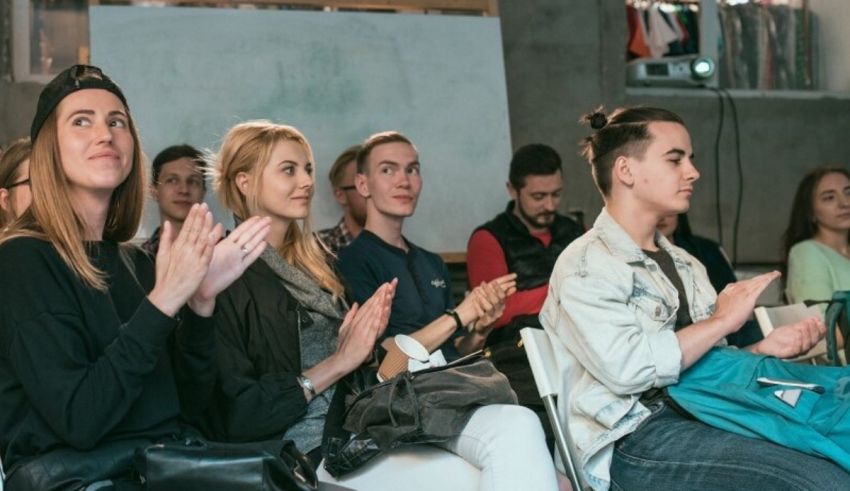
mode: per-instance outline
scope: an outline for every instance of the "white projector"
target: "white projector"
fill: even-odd
[[[634,86],[703,86],[715,74],[715,62],[710,58],[691,55],[689,56],[673,57],[657,59],[637,59],[627,63],[627,85]]]

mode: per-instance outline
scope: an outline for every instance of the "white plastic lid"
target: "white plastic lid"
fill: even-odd
[[[426,348],[414,338],[406,335],[396,335],[394,338],[396,344],[402,352],[412,359],[422,362],[427,362],[429,359],[429,354]]]

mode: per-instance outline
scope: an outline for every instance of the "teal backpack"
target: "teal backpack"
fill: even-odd
[[[713,348],[695,364],[680,375],[679,383],[667,387],[667,392],[672,399],[697,419],[711,426],[744,436],[763,439],[809,454],[829,459],[850,473],[850,367],[805,365],[731,348]],[[845,326],[850,306],[850,291],[836,292],[826,312],[828,355],[829,362],[837,365],[839,361],[836,343],[836,331]],[[845,331],[844,340],[850,341]]]

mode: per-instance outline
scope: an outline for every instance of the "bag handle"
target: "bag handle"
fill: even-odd
[[[288,473],[286,468],[276,469],[281,474],[277,477],[277,481],[283,485],[286,483],[292,483],[298,491],[313,491],[318,490],[319,486],[317,472],[303,453],[299,451],[292,440],[287,440],[280,450],[279,455],[280,461],[284,463],[289,471]],[[269,472],[276,473],[271,468]]]
[[[840,327],[840,318],[842,313],[847,311],[848,307],[848,297],[850,297],[850,291],[835,291],[825,313],[825,321],[827,328],[827,356],[829,363],[836,366],[840,365],[840,361],[838,354],[836,332]],[[845,335],[845,344],[849,341]]]
[[[414,424],[417,429],[421,429],[420,410],[420,404],[412,383],[412,377],[410,372],[405,372],[404,376],[396,377],[391,385],[387,407],[388,416],[393,426],[397,428],[398,424],[394,416],[393,405],[396,399],[396,393],[399,391],[398,386],[400,384],[404,385],[412,406],[412,410],[414,418]]]
[[[827,359],[829,364],[835,366],[840,366],[840,360],[838,353],[836,331],[841,328],[840,323],[841,314],[846,312],[845,318],[850,320],[850,291],[845,290],[834,292],[831,300],[807,300],[803,302],[806,306],[812,306],[827,303],[829,303],[823,319],[827,329],[826,333],[827,347]],[[845,344],[849,341],[845,332]]]

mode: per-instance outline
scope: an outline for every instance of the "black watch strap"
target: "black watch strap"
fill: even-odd
[[[464,326],[459,315],[455,310],[452,309],[448,309],[443,312],[447,315],[451,316],[455,321],[457,330],[463,330]]]

